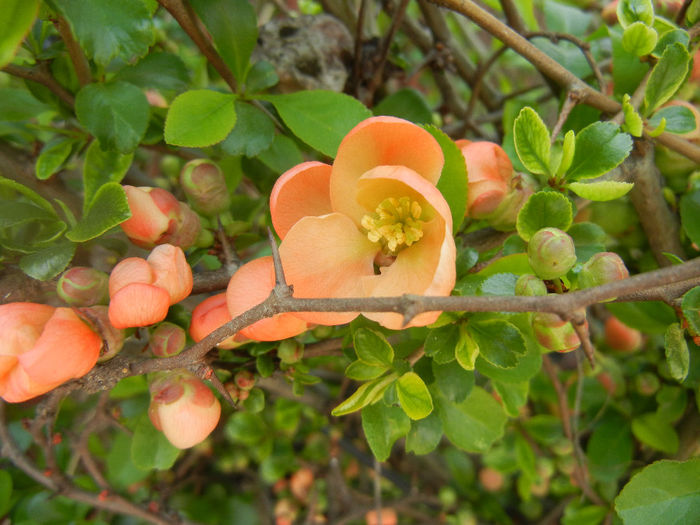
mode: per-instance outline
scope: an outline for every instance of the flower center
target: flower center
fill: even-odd
[[[384,254],[394,256],[403,249],[410,246],[424,236],[422,228],[424,222],[421,218],[422,209],[419,203],[407,197],[396,198],[390,197],[381,202],[377,207],[374,213],[363,215],[361,225],[370,241],[381,243]]]

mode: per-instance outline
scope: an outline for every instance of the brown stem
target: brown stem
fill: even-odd
[[[33,81],[43,85],[57,95],[61,101],[72,109],[75,102],[73,95],[57,82],[53,76],[47,71],[45,67],[37,67],[29,68],[10,64],[1,69],[5,72],[11,75]]]
[[[568,92],[563,104],[556,122],[552,130],[551,137],[551,144],[554,144],[563,126],[571,112],[578,103],[579,101],[579,96],[578,92],[571,91]]]
[[[499,0],[508,25],[518,32],[523,33],[526,31],[526,27],[516,5],[513,0]]]
[[[81,86],[91,83],[92,77],[88,61],[81,47],[74,37],[69,24],[66,19],[62,17],[58,17],[55,22],[56,27],[67,48],[70,58],[76,72],[76,75]]]

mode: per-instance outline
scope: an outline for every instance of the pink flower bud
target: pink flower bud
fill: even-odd
[[[460,140],[455,142],[461,150],[466,162],[468,182],[468,216],[478,219],[485,218],[495,211],[508,192],[513,170],[512,163],[503,149],[497,144],[485,141],[479,142],[472,142]]]
[[[234,381],[236,385],[239,389],[248,391],[252,389],[255,385],[256,379],[254,374],[248,370],[241,370],[236,373],[234,377]]]
[[[547,288],[544,282],[533,274],[524,274],[519,277],[515,285],[515,294],[519,296],[542,296],[547,295]]]
[[[69,308],[56,308],[49,306],[31,303],[10,303],[0,306],[0,395],[6,402],[22,402],[49,391],[66,381],[83,376],[93,367],[99,355],[102,342],[99,336]]]
[[[486,217],[490,226],[500,231],[510,231],[515,229],[518,214],[520,210],[525,203],[534,192],[534,183],[530,177],[523,174],[512,177],[508,192],[494,211]]]
[[[281,341],[277,351],[278,356],[283,363],[288,364],[292,364],[297,362],[303,358],[304,346],[293,339],[286,339]]]
[[[580,340],[571,323],[563,320],[556,314],[540,312],[533,314],[532,325],[535,336],[539,344],[551,351],[564,352],[572,351],[580,346]]]
[[[175,324],[168,322],[163,322],[156,327],[151,334],[148,347],[153,354],[158,357],[170,357],[179,354],[184,348],[186,344],[186,334],[183,328]]]
[[[535,272],[541,279],[554,279],[565,275],[576,263],[576,254],[573,240],[568,234],[556,228],[543,228],[534,234],[531,238],[528,245],[528,261]]]
[[[600,252],[595,254],[587,261],[583,265],[578,277],[578,283],[580,288],[589,288],[602,285],[629,277],[629,273],[622,259],[616,254],[612,252]]]
[[[180,177],[181,185],[188,199],[196,210],[206,215],[216,215],[226,210],[230,205],[230,198],[225,179],[221,170],[218,165],[208,159],[195,159],[187,163],[183,168]]]
[[[173,446],[182,449],[189,448],[203,441],[211,433],[218,423],[221,409],[219,402],[208,387],[195,376],[184,370],[165,372],[158,375],[149,388],[151,395],[151,402],[149,408],[149,416],[154,426],[163,433]]]
[[[58,282],[57,289],[58,295],[68,304],[72,306],[90,306],[98,304],[106,304],[109,298],[108,289],[108,275],[105,273],[93,268],[87,267],[76,266],[63,273]]]
[[[124,187],[132,217],[121,224],[122,229],[133,243],[144,248],[151,248],[157,244],[171,243],[186,249],[194,243],[200,229],[199,219],[186,204],[179,202],[172,194],[161,188],[135,187],[126,185]]]
[[[193,282],[192,273],[181,248],[165,244],[155,248],[146,260],[134,257],[126,259],[117,264],[110,275],[109,284],[110,297],[109,318],[112,325],[117,328],[122,328],[152,325],[166,318],[169,306],[186,298],[192,290]]]
[[[208,298],[193,309],[192,318],[189,330],[190,335],[195,342],[199,342],[212,332],[231,320],[232,318],[229,312],[225,292]],[[239,334],[235,334],[221,342],[216,346],[222,349],[232,349],[244,343],[247,339]]]

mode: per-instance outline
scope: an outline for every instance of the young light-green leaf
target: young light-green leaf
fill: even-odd
[[[633,188],[634,184],[625,182],[613,181],[600,181],[587,183],[577,182],[568,183],[566,187],[580,197],[593,201],[607,201],[616,199],[621,197],[628,193]]]
[[[39,6],[39,0],[5,0],[2,5],[3,16],[0,19],[0,69],[11,61],[24,38],[31,28],[34,21],[37,15]]]
[[[80,221],[66,234],[67,238],[75,242],[83,242],[98,237],[113,227],[128,219],[131,215],[125,192],[120,183],[108,182],[100,187],[95,194],[93,199],[86,209]]]
[[[574,157],[575,151],[575,134],[573,130],[570,130],[565,134],[562,146],[562,151],[559,166],[555,174],[559,177],[563,176],[570,167]]]
[[[566,179],[573,181],[581,179],[597,177],[606,173],[621,164],[628,155],[632,147],[632,139],[628,134],[620,132],[618,126],[611,122],[596,121],[579,132],[576,137],[576,149],[572,164],[566,175]]]
[[[522,334],[515,326],[504,320],[495,319],[491,320],[469,322],[467,329],[479,348],[479,355],[493,365],[502,368],[512,368],[517,364],[519,357],[526,353],[526,349]]]
[[[516,152],[522,163],[530,172],[541,175],[551,175],[550,162],[550,134],[546,126],[538,114],[531,107],[525,107],[520,112],[514,123],[514,140]]]
[[[394,357],[394,350],[384,335],[377,331],[366,328],[359,328],[353,335],[353,341],[355,350],[359,360],[370,366],[389,367],[393,363]]]
[[[466,330],[461,335],[459,342],[455,349],[455,358],[459,365],[465,370],[469,371],[474,370],[477,357],[479,356],[479,347]]]
[[[625,119],[623,128],[634,137],[641,137],[643,130],[643,120],[634,107],[630,102],[630,96],[626,93],[623,98],[623,111]]]
[[[131,165],[134,155],[134,153],[124,154],[114,151],[106,151],[101,148],[99,142],[93,142],[88,148],[85,157],[83,168],[84,211],[87,209],[99,188],[104,184],[110,182],[120,183]]]
[[[564,231],[568,230],[573,220],[573,206],[567,197],[560,193],[548,191],[540,191],[530,196],[519,212],[516,225],[518,233],[525,241],[529,241],[536,232],[545,227],[554,227]]]
[[[625,28],[634,23],[640,21],[648,26],[652,26],[654,19],[654,8],[651,0],[620,0],[617,6],[617,15],[619,23]]]
[[[430,125],[424,127],[438,142],[443,152],[445,161],[437,187],[447,202],[450,208],[453,222],[453,232],[457,232],[464,219],[466,210],[468,190],[466,165],[464,157],[461,151],[447,135],[435,126]]]
[[[371,116],[371,111],[356,99],[344,94],[323,90],[310,90],[288,94],[259,96],[257,97],[272,103],[286,125],[291,129],[294,134],[311,147],[330,157],[334,157],[341,141],[350,130],[360,122]]]
[[[362,385],[348,398],[342,402],[332,410],[331,414],[336,417],[349,414],[358,410],[378,400],[389,386],[398,376],[395,372],[386,376],[378,378]]]
[[[378,403],[365,407],[362,411],[362,426],[369,446],[376,459],[383,462],[389,458],[393,445],[397,439],[405,436],[409,432],[411,425],[410,420],[406,415],[402,409],[398,407],[388,406],[383,403]]]
[[[122,153],[130,153],[136,148],[146,132],[150,111],[148,102],[143,92],[137,86],[124,82],[114,82],[105,84],[101,83],[87,85],[78,92],[75,103],[75,110],[79,121],[88,131],[98,139],[103,149],[116,150]]]
[[[389,368],[382,366],[372,366],[360,360],[358,360],[351,363],[345,370],[345,375],[350,379],[361,381],[366,381],[375,379],[383,374]]]
[[[661,57],[652,70],[645,92],[644,103],[644,114],[649,115],[671,98],[684,82],[691,60],[689,51],[682,43],[678,42],[666,47]]]
[[[689,349],[685,337],[685,333],[679,323],[673,323],[667,328],[664,339],[665,353],[670,374],[676,381],[681,382],[685,379],[688,374],[690,361]]]
[[[169,144],[188,147],[203,147],[210,146],[224,140],[234,127],[236,123],[235,96],[206,89],[191,90],[181,94],[172,102],[167,115],[164,132],[165,141]]]
[[[656,31],[642,22],[637,21],[625,28],[622,39],[622,45],[625,50],[639,57],[650,54],[655,49],[658,39],[658,35]]]
[[[400,405],[404,412],[413,420],[417,420],[425,418],[432,412],[433,408],[432,398],[427,387],[419,375],[414,372],[407,372],[400,377],[395,384]]]

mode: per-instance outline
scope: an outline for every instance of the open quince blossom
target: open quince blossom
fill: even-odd
[[[270,199],[272,222],[281,240],[280,253],[287,281],[294,287],[294,296],[300,298],[397,296],[403,294],[449,295],[455,284],[455,250],[450,209],[436,185],[444,165],[444,157],[436,140],[424,129],[407,121],[392,117],[373,117],[362,122],[350,131],[339,146],[333,166],[317,162],[305,162],[284,173],[275,184]],[[331,325],[350,322],[359,313],[324,313],[294,313],[308,323]],[[391,329],[403,328],[402,316],[395,313],[368,313],[363,315]],[[234,316],[241,312],[241,307],[256,305],[238,293],[232,281],[228,289],[229,309]],[[432,323],[440,312],[426,312],[415,317],[408,326],[419,326]]]
[[[193,280],[191,269],[181,248],[166,243],[155,248],[146,260],[136,257],[130,257],[119,262],[112,271],[109,281],[110,302],[109,307],[109,319],[114,328],[124,328],[150,325],[162,321],[166,316],[170,305],[174,304],[186,298],[192,290]]]
[[[66,381],[83,376],[94,366],[99,356],[103,340],[70,308],[60,308],[34,303],[10,303],[0,306],[0,395],[6,402],[22,402],[47,392]]]

